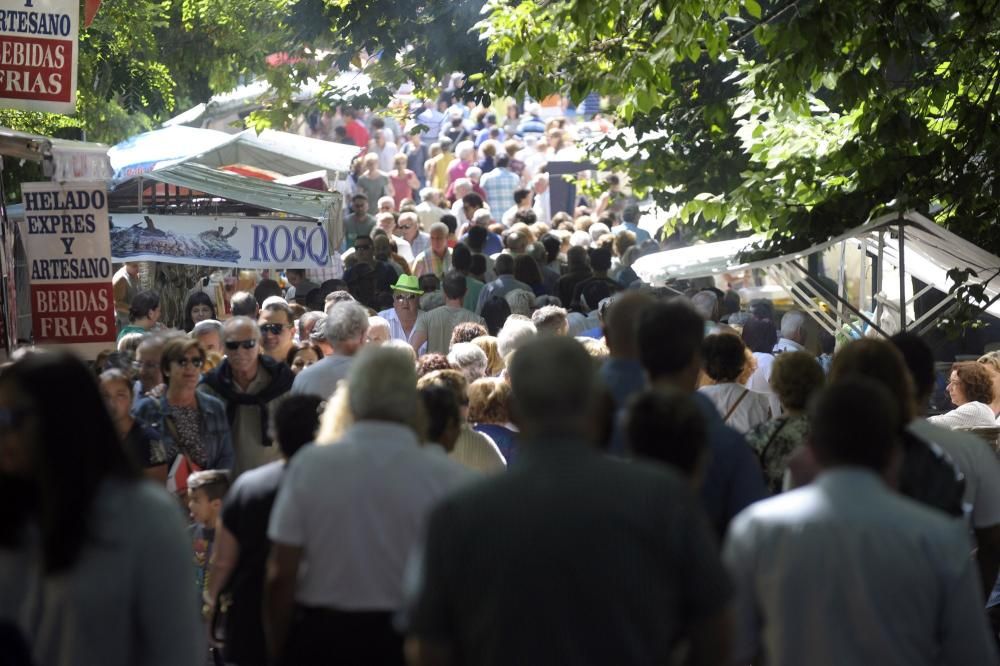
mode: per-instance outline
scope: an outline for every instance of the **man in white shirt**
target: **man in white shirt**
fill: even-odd
[[[773,353],[777,354],[787,351],[809,351],[804,347],[805,337],[805,332],[806,316],[803,312],[796,310],[791,310],[783,314],[780,325],[780,336],[778,341],[773,348]]]
[[[349,408],[355,423],[334,446],[306,446],[291,460],[271,513],[268,534],[273,543],[265,582],[265,627],[270,655],[282,664],[328,664],[332,654],[343,664],[403,664],[402,639],[393,626],[392,617],[404,605],[403,578],[407,559],[419,540],[430,508],[445,495],[475,475],[448,457],[429,452],[419,444],[420,408],[414,365],[409,354],[397,348],[371,347],[360,354],[349,375]]]
[[[422,231],[420,227],[420,221],[417,213],[411,212],[404,212],[399,215],[394,231],[398,248],[400,239],[409,245],[410,258],[404,257],[411,263],[414,257],[430,248],[430,238],[428,233]]]
[[[538,221],[548,225],[551,219],[551,204],[549,186],[549,175],[546,173],[540,173],[533,178],[531,183],[534,193],[533,209],[536,214]]]
[[[902,496],[886,483],[902,454],[898,436],[901,425],[901,408],[886,389],[869,379],[851,377],[826,389],[811,411],[809,445],[822,470],[815,483],[749,506],[732,521],[725,545],[723,558],[737,588],[737,643],[732,663],[765,662],[774,666],[864,664],[887,666],[919,666],[937,664],[997,664],[996,645],[987,624],[965,523]]]
[[[533,191],[529,189],[516,189],[513,194],[514,205],[508,208],[502,215],[501,222],[504,226],[508,228],[514,223],[514,219],[518,212],[533,209],[534,198]]]
[[[424,316],[419,307],[419,298],[424,292],[420,289],[418,277],[413,275],[400,275],[393,287],[393,307],[379,312],[379,316],[389,322],[390,337],[395,340],[400,340],[407,343],[412,343],[418,320]],[[419,356],[426,352],[426,345],[422,345],[417,351]]]
[[[433,224],[441,221],[441,217],[449,211],[439,205],[441,200],[442,193],[439,189],[431,187],[425,187],[420,190],[421,203],[416,206],[417,213],[420,221],[420,226],[422,230],[428,231]]]

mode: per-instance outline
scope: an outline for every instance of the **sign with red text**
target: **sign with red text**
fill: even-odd
[[[113,272],[110,256],[110,241],[106,185],[102,182],[81,181],[68,183],[26,183],[21,186],[25,212],[21,227],[29,267],[33,336],[37,345],[65,344],[84,345],[97,342],[101,348],[113,347],[116,338],[115,315],[112,285]]]
[[[79,18],[80,9],[78,0],[0,0],[0,107],[66,114],[75,113]]]

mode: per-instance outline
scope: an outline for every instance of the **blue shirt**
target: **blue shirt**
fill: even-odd
[[[701,491],[702,502],[717,533],[721,536],[734,516],[751,504],[768,496],[762,469],[756,457],[742,435],[724,424],[714,404],[701,393],[696,392],[691,395],[707,420],[710,457]]]
[[[647,388],[647,375],[639,360],[608,357],[598,371],[599,377],[611,394],[618,408],[623,407],[632,396]],[[594,337],[588,335],[589,331],[582,334]]]
[[[488,232],[486,240],[484,244],[482,253],[488,256],[502,252],[504,248],[502,240],[498,234],[492,232]],[[468,238],[468,234],[464,234],[460,240],[460,242],[467,244]]]
[[[636,244],[638,245],[651,238],[650,234],[645,230],[640,228],[636,223],[624,222],[614,228],[614,233],[616,234],[621,232],[627,230],[635,234],[636,240]]]
[[[501,425],[481,423],[474,426],[473,430],[488,436],[494,441],[504,457],[509,466],[517,457],[517,437],[518,433]]]

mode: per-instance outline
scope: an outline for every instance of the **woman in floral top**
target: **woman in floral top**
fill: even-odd
[[[824,384],[825,376],[821,366],[811,354],[804,352],[786,352],[777,356],[772,369],[770,380],[771,388],[781,401],[784,412],[782,416],[765,422],[750,430],[745,437],[757,454],[764,472],[765,480],[772,493],[781,493],[784,474],[791,454],[804,443],[808,433],[808,422],[806,410],[810,397]]]

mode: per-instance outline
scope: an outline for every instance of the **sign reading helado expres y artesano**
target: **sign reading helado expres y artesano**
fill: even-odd
[[[115,341],[116,333],[106,187],[104,183],[82,181],[67,183],[26,183],[22,185],[25,214],[21,229],[29,266],[33,330],[35,341],[42,345],[62,344],[83,345],[99,342],[104,348]]]

